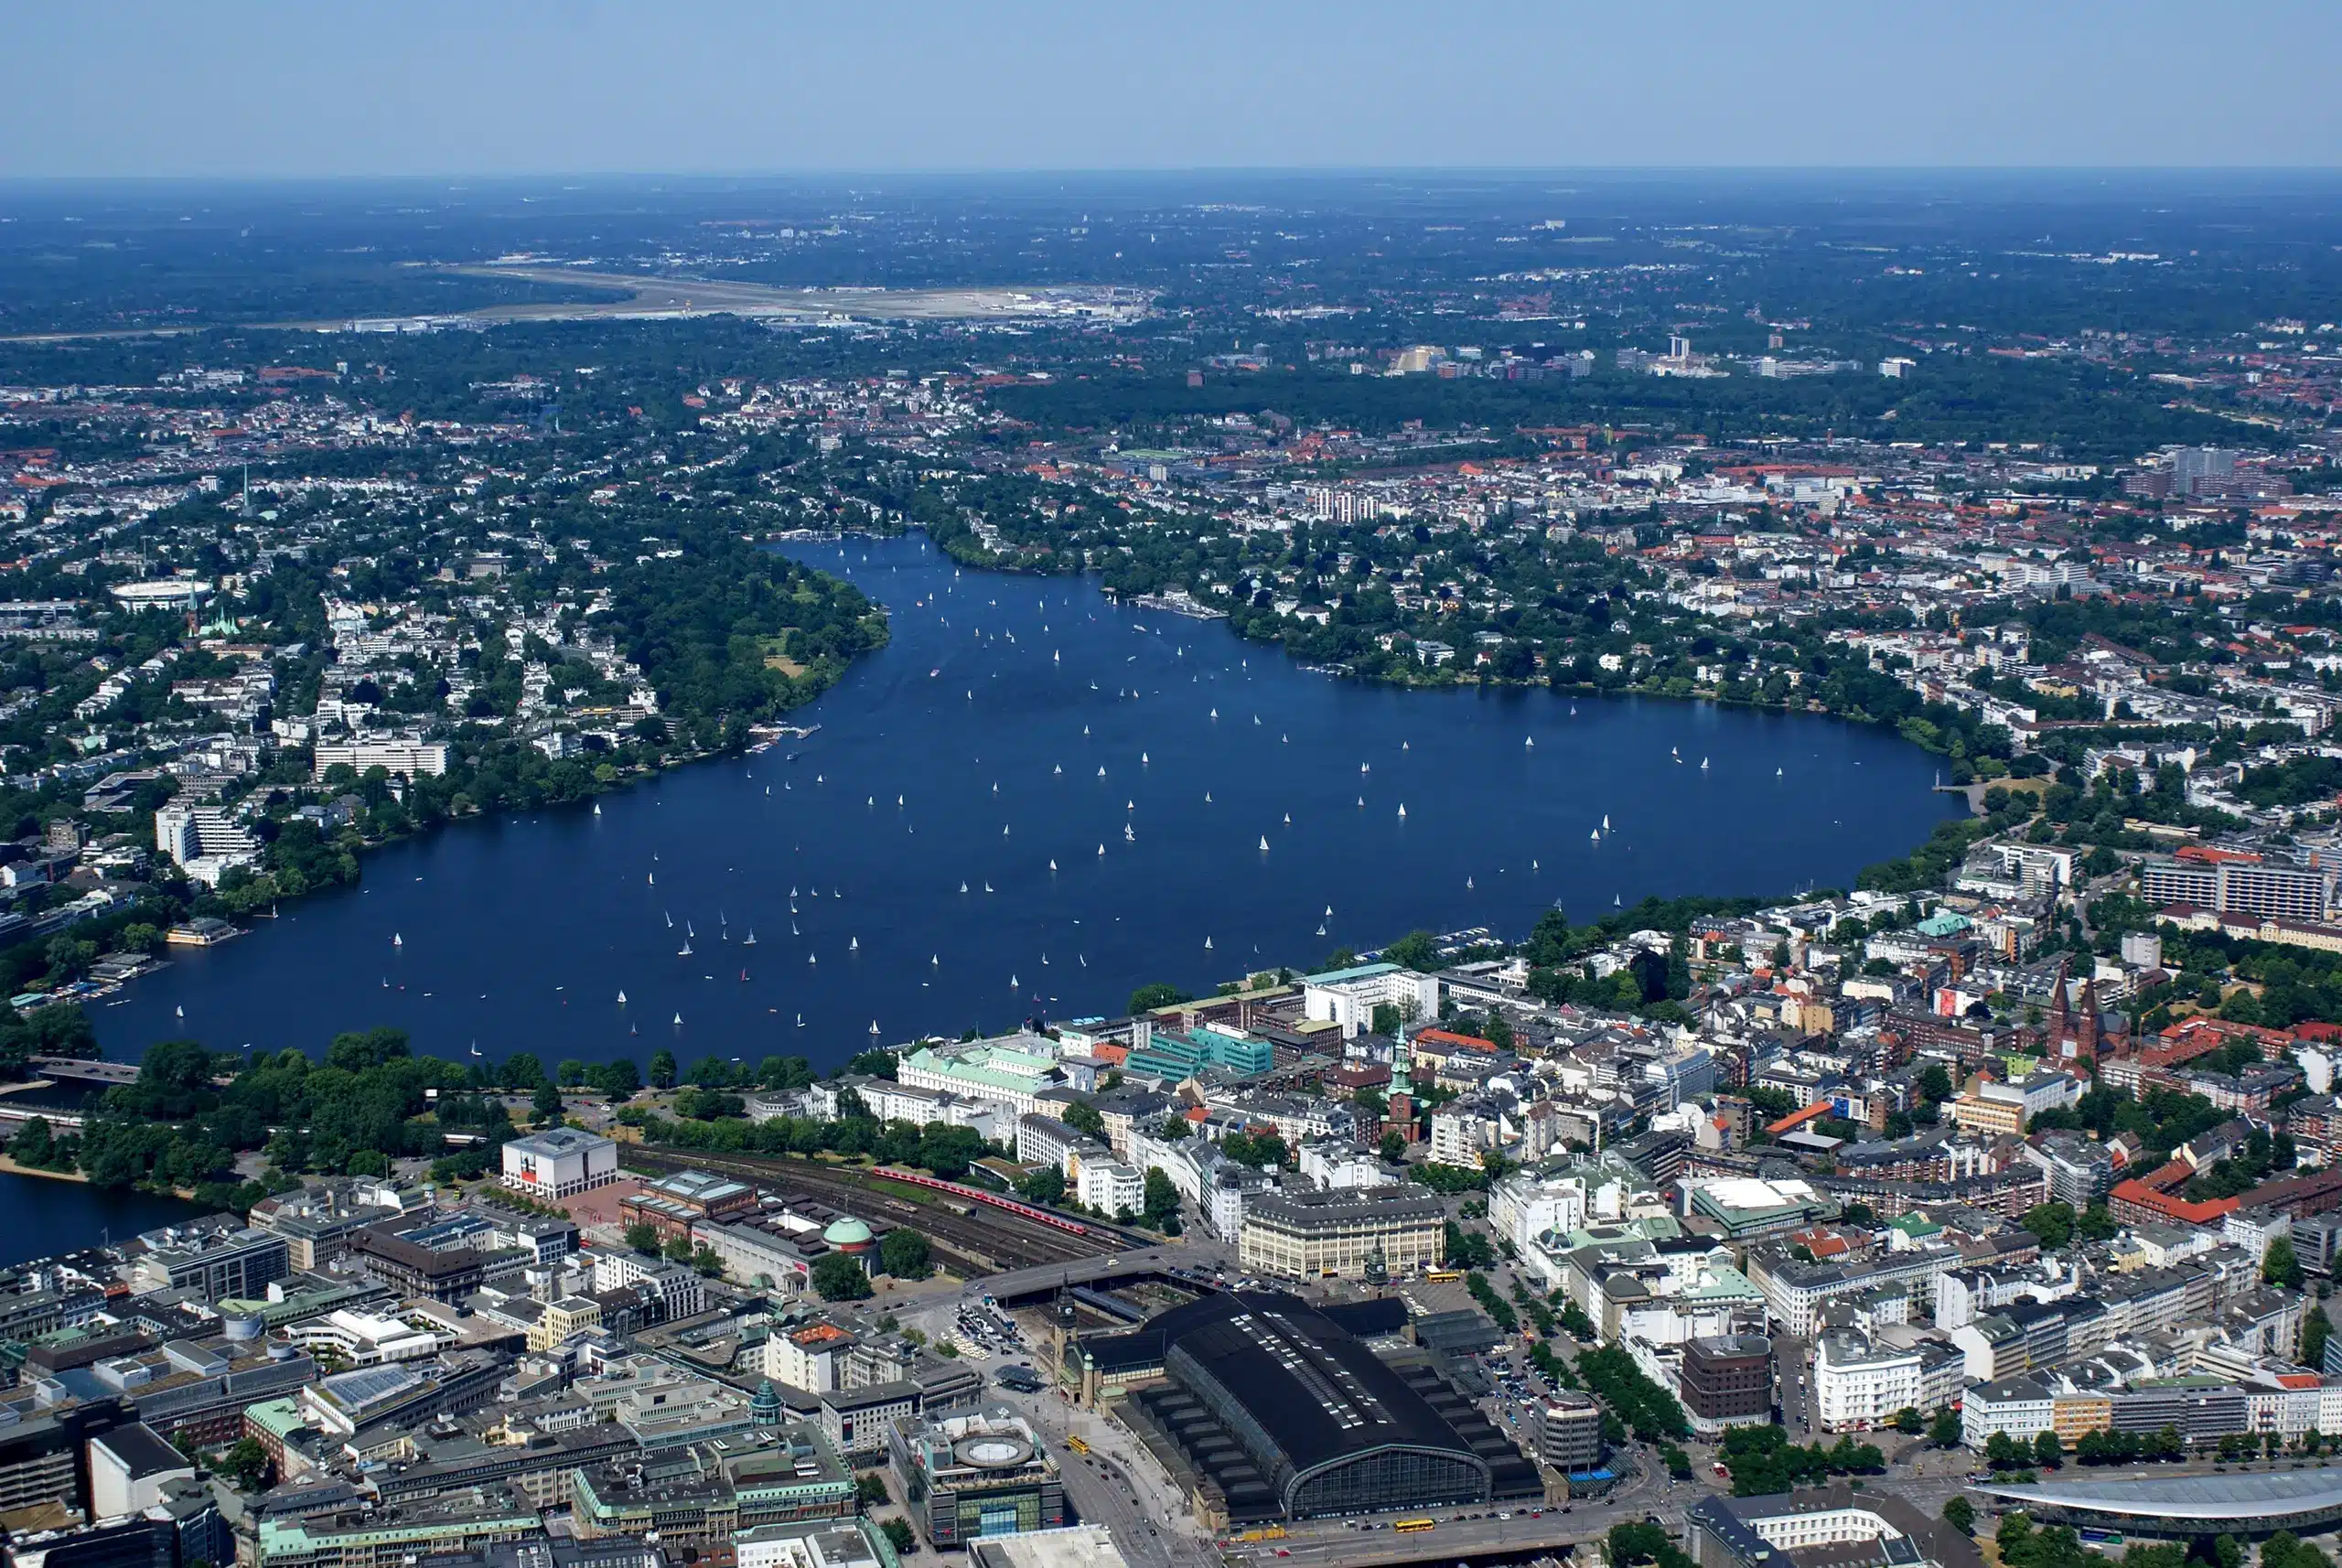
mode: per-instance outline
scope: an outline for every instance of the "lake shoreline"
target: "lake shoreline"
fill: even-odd
[[[1917,746],[1840,716],[1717,703],[1585,702],[1548,688],[1462,685],[1439,694],[1360,681],[1313,682],[1290,656],[1250,665],[1247,642],[1108,601],[1093,581],[1061,581],[1037,602],[997,591],[1031,574],[969,572],[915,532],[796,547],[802,564],[884,596],[895,636],[829,690],[818,736],[722,767],[668,767],[599,815],[564,810],[478,814],[493,834],[419,833],[384,844],[346,897],[288,904],[270,942],[190,951],[92,1017],[116,1059],[171,1033],[230,1048],[318,1050],[334,1031],[373,1023],[409,1029],[420,1052],[642,1058],[663,1043],[682,1056],[851,1055],[875,1021],[896,1036],[1114,1011],[1133,984],[1160,980],[1207,987],[1241,965],[1310,965],[1339,947],[1364,951],[1416,929],[1485,929],[1516,939],[1557,902],[1584,921],[1638,900],[1847,884],[1864,866],[1922,843],[1947,811]]]

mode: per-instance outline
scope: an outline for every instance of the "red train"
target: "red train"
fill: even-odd
[[[888,1179],[930,1188],[1019,1215],[1034,1221],[1071,1234],[1087,1235],[1091,1228],[1025,1202],[960,1183],[949,1182],[927,1174],[884,1166],[876,1173]]]

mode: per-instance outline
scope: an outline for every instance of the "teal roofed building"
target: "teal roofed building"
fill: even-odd
[[[1273,1064],[1273,1047],[1264,1039],[1201,1024],[1183,1034],[1155,1032],[1147,1045],[1133,1051],[1123,1066],[1127,1074],[1181,1081],[1206,1069],[1218,1068],[1246,1075],[1266,1072]]]
[[[1939,940],[1956,937],[1971,929],[1971,923],[1966,917],[1949,910],[1942,910],[1918,924],[1915,929],[1918,934],[1927,938]]]

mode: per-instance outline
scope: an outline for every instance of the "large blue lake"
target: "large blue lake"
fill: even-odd
[[[892,612],[893,641],[798,718],[820,732],[756,757],[693,766],[591,806],[457,826],[367,857],[361,888],[300,902],[240,940],[177,961],[94,1015],[109,1055],[124,1058],[174,1033],[221,1048],[320,1047],[336,1030],[392,1024],[427,1052],[600,1058],[670,1047],[684,1060],[798,1052],[827,1065],[879,1038],[1119,1012],[1134,985],[1164,979],[1198,991],[1260,966],[1314,964],[1338,947],[1367,949],[1418,928],[1521,933],[1555,901],[1581,919],[1649,894],[1754,893],[1849,883],[1862,865],[1908,850],[1958,803],[1930,790],[1937,761],[1885,732],[1829,721],[1675,703],[1572,699],[1543,692],[1413,693],[1357,685],[1305,671],[1212,624],[1112,606],[1090,583],[963,573],[916,537],[792,548],[798,557],[850,577]]]

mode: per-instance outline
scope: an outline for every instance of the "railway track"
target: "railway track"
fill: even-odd
[[[1061,1230],[1008,1211],[970,1202],[965,1212],[947,1196],[918,1202],[874,1184],[886,1179],[884,1172],[753,1156],[673,1151],[632,1144],[621,1146],[622,1164],[653,1174],[699,1168],[770,1188],[800,1191],[858,1214],[916,1228],[964,1274],[999,1273],[1104,1255],[1140,1244],[1112,1226],[1093,1226],[1084,1235]]]

